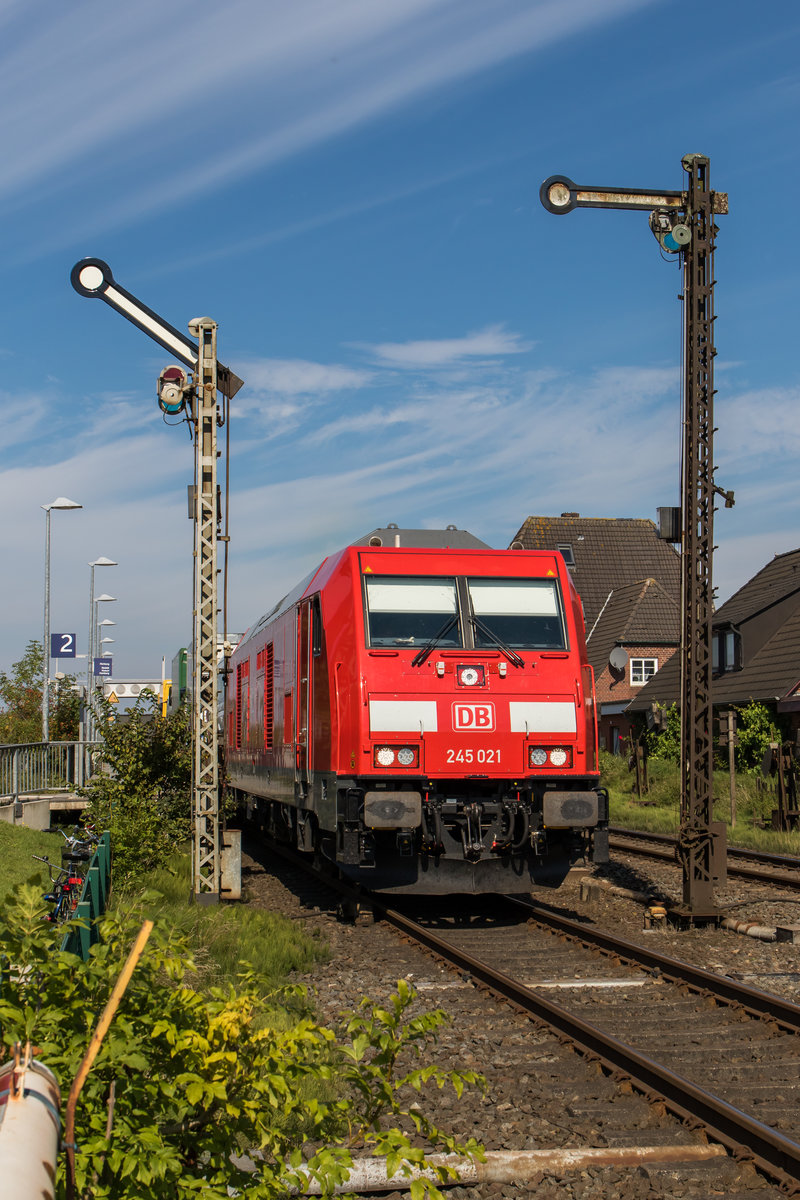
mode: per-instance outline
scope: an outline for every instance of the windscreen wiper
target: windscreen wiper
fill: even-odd
[[[521,656],[509,647],[494,633],[473,614],[470,618],[473,629],[480,632],[494,645],[505,654],[514,667],[524,667],[524,661]]]
[[[437,644],[449,631],[457,623],[457,614],[453,614],[442,627],[415,656],[412,660],[411,666],[421,666],[425,661]]]

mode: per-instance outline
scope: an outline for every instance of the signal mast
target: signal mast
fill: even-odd
[[[218,664],[217,659],[217,553],[219,530],[217,471],[217,431],[225,419],[216,398],[219,390],[230,401],[244,382],[217,360],[217,324],[209,317],[194,319],[188,327],[196,342],[186,337],[116,282],[108,265],[100,259],[88,258],[77,262],[71,272],[71,284],[83,297],[100,298],[189,367],[169,366],[159,374],[158,403],[165,415],[185,415],[193,432],[195,484],[190,490],[194,532],[193,679],[192,708],[193,760],[192,795],[193,825],[193,895],[199,904],[215,904],[224,893],[227,898],[237,898],[240,892],[240,855],[235,838],[223,848],[219,817]],[[228,886],[223,888],[223,869]]]
[[[713,259],[717,229],[714,217],[728,213],[728,194],[710,190],[708,157],[689,153],[681,161],[688,178],[684,191],[579,186],[564,176],[551,176],[540,187],[540,201],[549,212],[561,215],[579,207],[650,210],[650,227],[664,252],[683,256],[685,354],[682,493],[680,533],[667,538],[681,542],[681,674],[680,689],[681,751],[680,755],[681,813],[678,851],[683,870],[683,901],[669,912],[675,923],[687,925],[716,922],[721,914],[714,901],[713,882],[724,874],[725,859],[725,825],[713,822],[712,620],[713,610],[712,575],[714,493],[722,494],[727,508],[733,506],[733,495],[714,484],[713,445],[713,360],[715,356],[713,333]]]

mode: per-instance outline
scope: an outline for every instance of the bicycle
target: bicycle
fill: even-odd
[[[82,831],[76,826],[72,834],[67,834],[61,827],[50,827],[47,832],[62,834],[65,844],[62,848],[62,866],[75,865],[77,869],[79,864],[87,864],[92,857],[99,844],[99,836],[92,827],[88,826]]]
[[[71,919],[77,907],[83,885],[83,878],[67,867],[56,868],[58,874],[54,874],[54,866],[47,856],[32,855],[33,858],[46,864],[52,887],[50,891],[43,894],[43,899],[54,906],[44,917],[45,921],[58,924],[64,923]]]

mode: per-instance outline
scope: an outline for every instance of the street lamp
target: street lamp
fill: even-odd
[[[52,502],[41,506],[46,514],[45,553],[44,627],[43,632],[43,677],[42,700],[42,739],[45,743],[49,741],[49,702],[50,634],[50,514],[52,509],[81,509],[82,505],[65,497],[58,497]]]
[[[92,696],[95,689],[94,678],[94,656],[96,653],[99,657],[102,653],[101,630],[101,624],[97,620],[97,604],[104,602],[116,602],[116,598],[105,593],[93,599],[94,614],[93,625],[97,630],[92,647]],[[89,711],[89,716],[93,734],[94,720],[93,710],[90,704]]]
[[[94,572],[96,567],[118,565],[116,561],[106,557],[101,557],[89,563],[90,569],[90,591],[89,624],[87,656],[87,674],[85,736],[87,742],[91,740],[92,724],[92,701],[95,634],[95,615]],[[113,598],[104,596],[98,599],[108,600]]]
[[[103,633],[110,627],[115,626],[116,622],[106,618],[96,623],[96,645],[101,651],[101,641]]]

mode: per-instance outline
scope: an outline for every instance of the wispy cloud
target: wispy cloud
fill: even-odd
[[[301,360],[261,359],[263,360],[236,360],[246,378],[248,389],[257,392],[278,393],[284,395],[316,394],[364,387],[371,377],[370,372],[352,367]]]
[[[507,545],[526,515],[570,510],[598,516],[654,516],[657,505],[677,501],[680,431],[675,369],[618,366],[580,376],[544,367],[529,371],[517,352],[522,336],[505,332],[505,354],[463,357],[459,382],[441,370],[437,356],[411,378],[389,361],[366,372],[357,365],[312,363],[296,360],[250,360],[251,402],[242,404],[234,426],[231,519],[230,627],[246,626],[325,555],[379,525],[438,526],[454,522],[497,546]],[[134,397],[116,396],[89,408],[74,439],[59,442],[62,455],[43,464],[18,460],[0,475],[0,506],[20,516],[0,529],[0,553],[14,563],[18,584],[4,600],[5,637],[17,648],[40,633],[31,598],[41,592],[41,504],[60,493],[82,502],[84,511],[55,521],[53,620],[66,629],[83,628],[86,578],[75,567],[104,553],[120,561],[110,591],[120,596],[117,641],[121,663],[137,654],[126,641],[126,613],[135,614],[136,637],[166,654],[187,641],[186,612],[190,611],[191,525],[186,519],[185,489],[192,467],[191,445],[183,430],[162,430],[157,413]],[[733,533],[750,555],[793,548],[798,505],[782,502],[785,486],[776,484],[774,503],[744,488],[732,517],[719,514],[718,529]],[[784,420],[797,408],[795,394],[788,391],[730,398],[726,426],[746,436],[746,416],[758,401],[759,429],[748,464],[748,482],[757,483],[770,464],[769,416],[777,404]],[[724,539],[717,581],[723,597],[742,582],[742,569]],[[45,426],[57,406],[32,397],[18,406]],[[291,455],[279,439],[289,431],[295,438]],[[451,340],[462,349],[472,338],[466,335]],[[764,528],[764,508],[775,517]]]
[[[800,455],[800,386],[753,389],[718,397],[715,406],[715,420],[719,427],[715,445],[720,465],[752,466],[756,462],[761,463],[761,456],[770,456],[775,460],[797,460]]]
[[[136,5],[110,8],[101,0],[77,0],[58,18],[43,0],[33,0],[42,15],[7,40],[0,82],[0,103],[16,116],[0,130],[0,152],[6,165],[0,185],[0,197],[15,206],[35,187],[40,196],[61,187],[79,163],[82,194],[111,170],[125,171],[129,187],[85,217],[96,231],[133,220],[242,177],[421,99],[426,93],[520,55],[533,52],[660,1],[643,0],[497,0],[488,11],[483,0],[400,0],[376,5],[372,0],[340,0],[333,6],[314,0],[233,0],[224,6],[198,8],[187,0],[141,0]],[[63,49],[79,45],[79,61]]]
[[[525,340],[518,334],[506,331],[501,325],[494,325],[459,338],[411,341],[400,343],[380,343],[369,348],[375,359],[386,364],[408,368],[449,366],[467,359],[500,356],[523,353],[530,350],[534,343]]]

